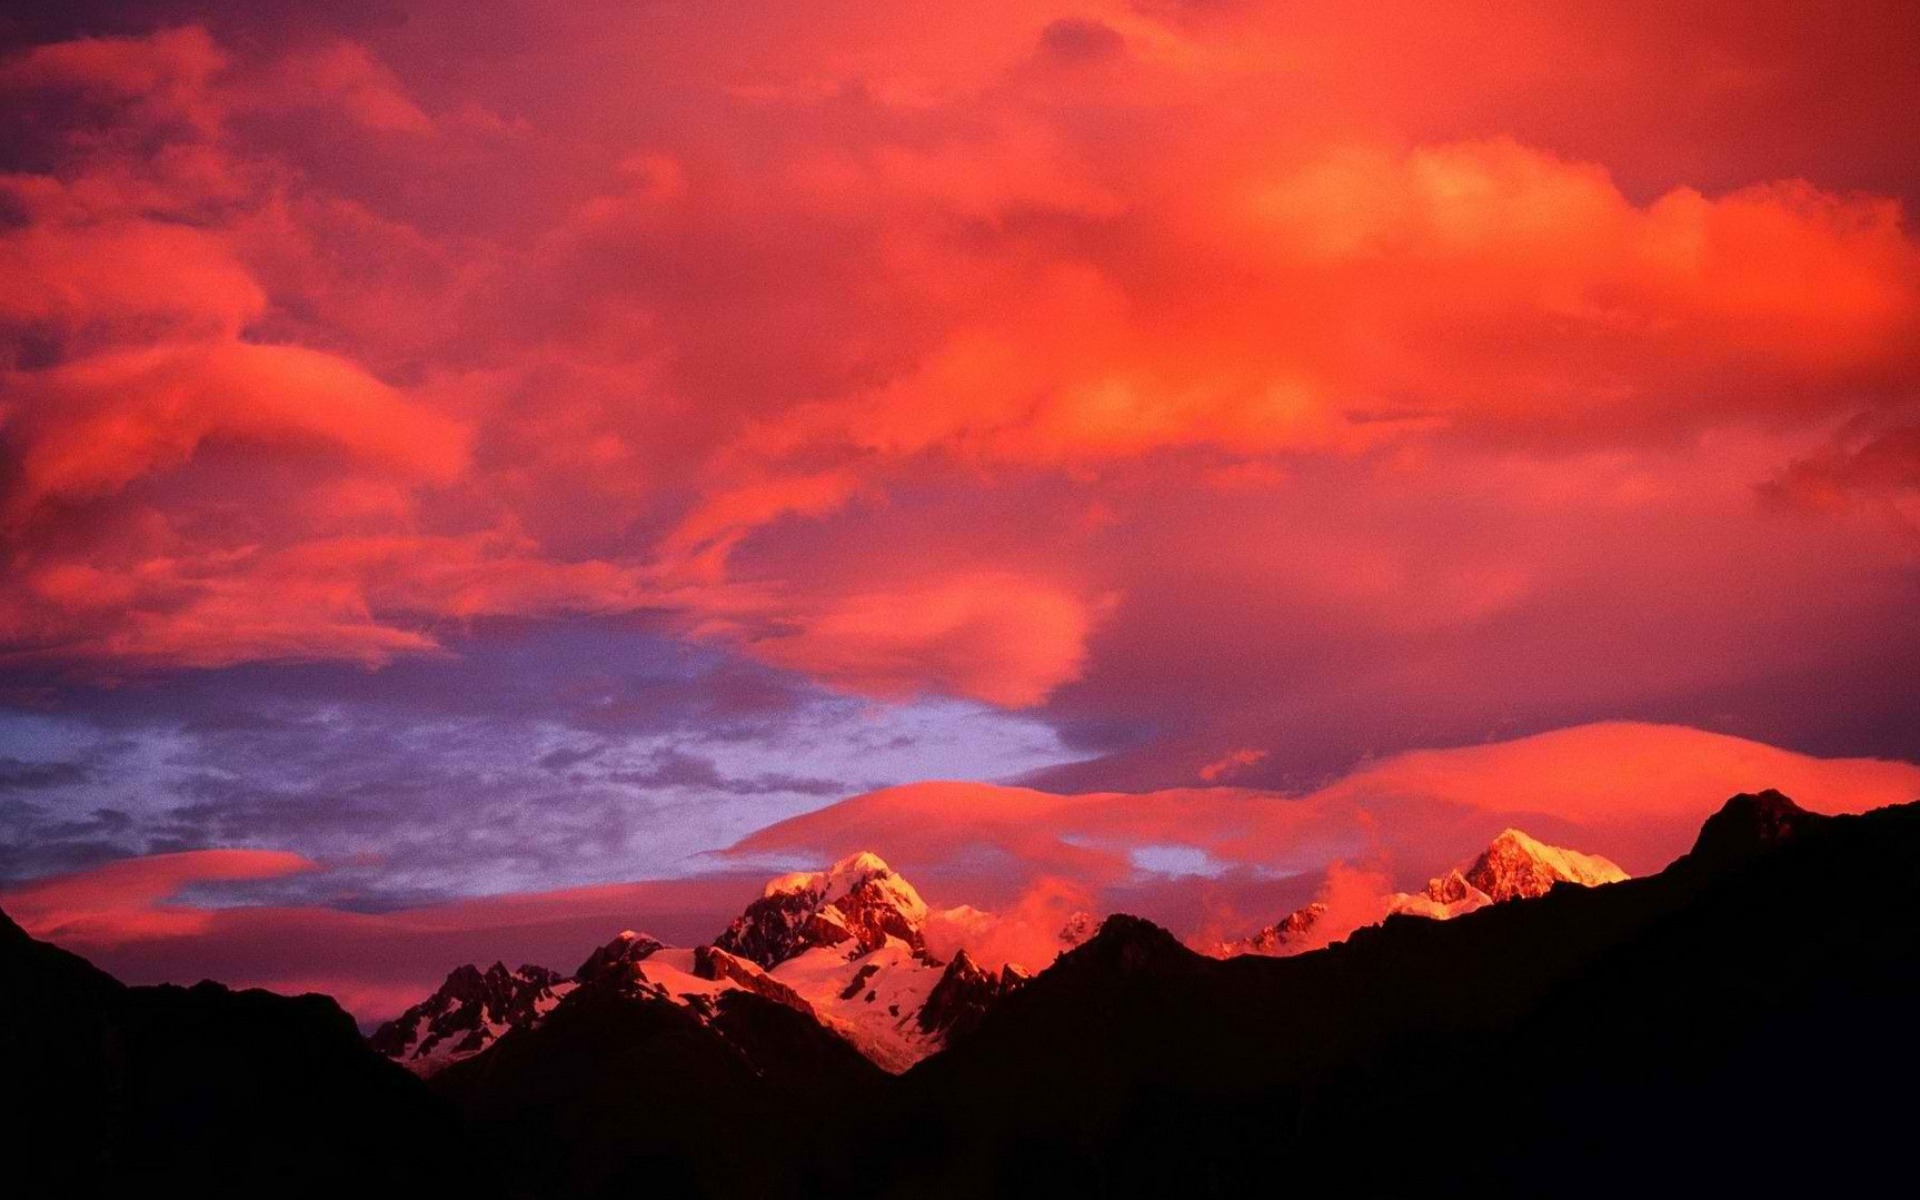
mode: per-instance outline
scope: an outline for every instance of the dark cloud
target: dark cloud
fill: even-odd
[[[77,785],[86,782],[89,777],[88,768],[83,764],[71,762],[35,762],[0,755],[0,792],[17,791],[33,791]]]
[[[609,781],[645,787],[703,788],[742,796],[787,793],[823,797],[847,795],[859,788],[841,780],[793,775],[782,772],[761,772],[748,777],[731,777],[722,773],[712,760],[673,749],[666,749],[656,753],[646,769],[610,772],[605,778]]]
[[[1860,511],[1892,518],[1920,537],[1920,422],[1880,428],[1870,426],[1847,429],[1821,450],[1797,460],[1759,488],[1762,498],[1776,507],[1818,515],[1831,515]]]
[[[476,892],[615,881],[677,872],[755,826],[876,784],[914,777],[928,752],[960,754],[942,773],[992,774],[1006,762],[1038,762],[1059,752],[1044,727],[971,709],[898,709],[877,720],[866,704],[780,673],[660,637],[629,622],[584,622],[541,628],[508,623],[479,626],[447,659],[401,662],[377,672],[329,666],[239,667],[100,689],[61,683],[34,708],[0,708],[0,879],[16,881],[132,855],[222,847],[293,849],[323,865],[290,878],[218,884],[219,902],[322,903],[372,912]],[[17,751],[54,738],[81,748],[60,758],[28,759]]]
[[[1091,64],[1115,57],[1124,51],[1125,39],[1119,32],[1101,21],[1084,18],[1062,18],[1047,25],[1042,32],[1040,42],[1042,55],[1054,61],[1069,65]]]

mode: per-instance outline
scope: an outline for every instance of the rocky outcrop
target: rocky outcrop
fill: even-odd
[[[817,1019],[821,1016],[814,1005],[793,988],[775,979],[756,964],[713,946],[704,946],[695,951],[695,975],[704,979],[735,984],[742,989]]]
[[[1247,937],[1222,943],[1216,952],[1218,957],[1230,957],[1243,954],[1280,955],[1296,952],[1309,942],[1326,911],[1326,904],[1315,902],[1293,912],[1283,919]]]
[[[607,944],[598,948],[583,962],[574,975],[575,981],[582,984],[598,982],[625,982],[634,979],[633,966],[646,960],[663,947],[663,943],[649,935],[629,930],[623,931]]]

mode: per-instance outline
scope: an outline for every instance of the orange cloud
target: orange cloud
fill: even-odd
[[[139,477],[184,464],[208,440],[217,438],[335,448],[354,458],[410,475],[447,480],[462,468],[466,451],[464,431],[446,418],[412,406],[397,392],[349,362],[301,347],[254,345],[238,341],[198,345],[160,346],[84,359],[49,371],[10,374],[3,380],[17,403],[13,441],[27,468],[10,501],[18,513],[51,498],[90,498],[118,490]]]
[[[966,905],[931,911],[923,930],[930,953],[947,960],[963,949],[979,964],[993,971],[1010,964],[1032,973],[1045,969],[1067,946],[1060,936],[1074,916],[1098,908],[1097,896],[1078,880],[1041,876],[1009,904],[991,913]]]
[[[1039,703],[1056,687],[1079,676],[1098,609],[1063,589],[1009,575],[959,576],[927,586],[895,592],[857,594],[834,600],[823,612],[799,617],[797,630],[753,641],[751,647],[760,658],[871,693],[900,695],[929,687],[1015,709]]]

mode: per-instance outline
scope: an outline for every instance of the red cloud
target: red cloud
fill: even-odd
[[[1243,748],[1232,751],[1218,759],[1203,765],[1198,772],[1200,778],[1206,783],[1216,783],[1244,768],[1257,764],[1269,757],[1266,750],[1254,748]]]
[[[12,373],[5,381],[16,405],[13,438],[26,470],[9,500],[21,518],[47,499],[87,499],[118,491],[134,480],[187,463],[209,439],[337,449],[351,462],[425,479],[450,479],[462,469],[466,451],[464,431],[443,416],[410,406],[401,395],[348,361],[304,348],[228,342],[151,347],[96,356],[44,371]]]
[[[190,27],[160,31],[148,37],[90,38],[36,47],[0,68],[0,89],[48,88],[75,92],[89,99],[105,98],[133,104],[145,120],[181,121],[204,130],[217,125],[227,111],[213,81],[229,64],[228,57],[203,28]]]
[[[1139,665],[1176,647],[1246,651],[1180,688],[1198,704],[1242,705],[1226,681],[1299,635],[1338,658],[1416,631],[1443,649],[1513,620],[1572,625],[1590,580],[1622,580],[1621,625],[1676,593],[1659,553],[1693,548],[1702,496],[1741,495],[1852,416],[1911,423],[1920,272],[1890,174],[1859,187],[1805,132],[1801,87],[1841,78],[1860,162],[1906,160],[1885,99],[1911,89],[1911,64],[1787,7],[1487,20],[1388,2],[1315,12],[1250,4],[1205,12],[1105,5],[1073,17],[983,9],[929,37],[914,5],[885,20],[745,8],[722,19],[528,21],[506,42],[437,6],[361,40],[268,33],[229,45],[198,28],[37,47],[0,67],[34,150],[0,182],[10,217],[0,236],[0,436],[11,574],[0,590],[3,652],[95,673],[300,657],[373,662],[437,650],[448,618],[669,609],[701,635],[840,686],[892,697],[930,688],[1012,707],[1165,689]],[[1743,589],[1789,552],[1759,513],[1715,514],[1713,545]],[[1464,681],[1400,658],[1345,671],[1356,683],[1445,696]],[[1849,533],[1839,594],[1879,603],[1886,547]],[[1532,471],[1477,520],[1440,529],[1463,490]],[[499,58],[538,63],[554,86],[529,92]],[[1425,491],[1413,518],[1383,520],[1400,487]],[[1823,611],[1797,627],[1811,638],[1848,624]],[[1570,656],[1617,658],[1582,628]],[[1300,628],[1299,609],[1335,614],[1341,629]],[[1774,134],[1794,133],[1803,161],[1767,149]],[[1673,669],[1644,649],[1626,673]],[[1553,547],[1594,546],[1576,572]],[[1538,520],[1571,485],[1559,524]],[[1566,455],[1613,456],[1599,474]]]

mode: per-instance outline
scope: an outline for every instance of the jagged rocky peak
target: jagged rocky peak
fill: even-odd
[[[432,995],[379,1028],[369,1040],[375,1049],[424,1074],[481,1051],[508,1030],[532,1024],[571,988],[572,982],[558,972],[529,964],[512,971],[497,961],[484,972],[471,963],[455,969]]]
[[[626,929],[604,946],[597,948],[579,967],[574,976],[575,982],[584,983],[631,979],[633,965],[644,961],[663,947],[663,943],[647,934]]]
[[[1218,958],[1248,954],[1276,956],[1294,952],[1311,939],[1315,928],[1327,911],[1325,903],[1313,902],[1293,912],[1282,920],[1264,928],[1247,937],[1222,943],[1214,953]]]
[[[1058,940],[1065,949],[1071,949],[1080,945],[1091,939],[1098,930],[1100,922],[1093,914],[1085,911],[1076,911],[1070,916],[1058,935]]]
[[[1446,875],[1430,879],[1425,890],[1426,898],[1438,904],[1453,905],[1472,899],[1477,895],[1485,899],[1485,894],[1468,882],[1464,874],[1457,868],[1449,871]]]
[[[947,1046],[971,1032],[1002,997],[1026,983],[1030,977],[1010,963],[997,972],[990,971],[978,965],[963,948],[956,953],[927,997],[917,1017],[918,1024],[925,1033],[941,1037]]]
[[[1496,902],[1543,896],[1557,883],[1570,883],[1588,887],[1625,880],[1629,876],[1611,860],[1544,844],[1518,830],[1510,828],[1500,833],[1464,873],[1463,881]],[[1443,878],[1429,884],[1429,895],[1438,882],[1444,891],[1449,881]]]
[[[889,935],[924,953],[921,925],[929,910],[917,892],[876,854],[863,851],[841,860],[825,871],[793,873],[771,880],[762,895],[714,941],[715,947],[769,969],[814,946],[846,945],[850,956],[881,949]]]
[[[1757,793],[1742,793],[1732,797],[1704,823],[1685,861],[1702,865],[1723,866],[1741,861],[1801,835],[1831,819],[1805,809],[1777,790],[1770,789]]]
[[[1547,845],[1516,829],[1506,829],[1464,871],[1457,868],[1429,880],[1423,892],[1393,894],[1382,899],[1378,920],[1394,914],[1440,920],[1452,919],[1497,902],[1542,896],[1561,882],[1590,887],[1628,879],[1627,873],[1605,858]],[[1322,946],[1332,940],[1319,924],[1327,909],[1316,902],[1247,937],[1219,943],[1207,952],[1221,958],[1249,954],[1283,956]]]

